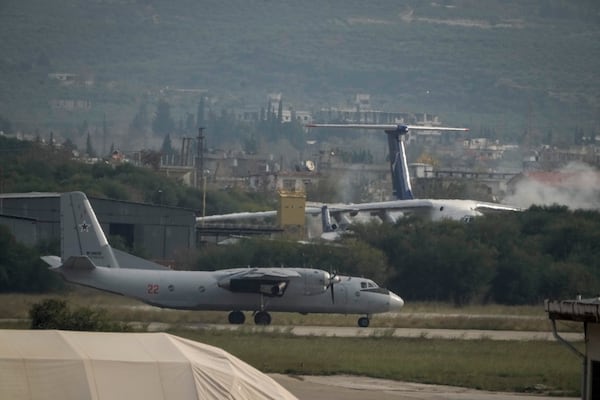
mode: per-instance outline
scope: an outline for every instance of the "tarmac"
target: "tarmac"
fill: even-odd
[[[268,374],[275,380],[300,400],[428,400],[558,400],[575,400],[580,398],[548,396],[524,393],[509,393],[484,391],[450,386],[420,384],[380,379],[342,375],[326,376],[296,376],[277,374]]]

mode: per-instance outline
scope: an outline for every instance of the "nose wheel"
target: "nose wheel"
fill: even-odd
[[[368,317],[362,317],[358,319],[358,326],[362,328],[365,328],[369,326],[370,320]]]

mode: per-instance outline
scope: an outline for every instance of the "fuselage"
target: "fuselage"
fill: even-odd
[[[317,270],[298,268],[292,269],[300,273],[300,277],[290,279],[282,296],[271,296],[259,293],[233,292],[221,284],[230,277],[244,271],[244,269],[232,269],[216,271],[178,271],[96,267],[91,270],[82,270],[63,268],[57,269],[67,281],[134,298],[154,306],[177,309],[228,311],[232,310],[245,311],[275,311],[309,313],[371,314],[400,310],[404,303],[402,299],[394,293],[379,287],[372,280],[355,277],[339,276],[339,280],[330,287],[323,287],[317,290],[308,284],[307,278]]]

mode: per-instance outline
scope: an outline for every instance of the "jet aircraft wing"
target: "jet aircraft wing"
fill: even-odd
[[[267,210],[269,211],[245,212],[231,213],[225,214],[221,214],[199,217],[195,218],[198,223],[204,222],[215,222],[231,220],[239,221],[242,220],[246,220],[262,218],[274,217],[278,214],[276,210]]]

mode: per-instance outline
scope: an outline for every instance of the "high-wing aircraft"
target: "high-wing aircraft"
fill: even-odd
[[[255,324],[268,325],[271,321],[270,312],[365,314],[357,320],[360,327],[368,327],[372,314],[401,310],[404,304],[402,298],[369,279],[332,274],[324,270],[304,268],[264,268],[254,267],[209,271],[176,271],[112,248],[108,242],[87,197],[81,191],[61,194],[61,256],[43,256],[43,260],[50,265],[50,269],[61,274],[66,281],[137,299],[153,306],[177,309],[230,311],[229,323],[242,324],[245,320],[244,310],[253,312]]]
[[[370,218],[377,218],[382,221],[393,222],[404,216],[412,215],[436,221],[445,219],[469,221],[474,217],[493,212],[510,211],[520,211],[517,207],[495,203],[458,199],[415,199],[413,195],[408,168],[403,138],[412,130],[453,131],[468,131],[467,128],[440,127],[413,125],[389,124],[307,124],[307,128],[338,128],[351,129],[382,130],[387,134],[390,157],[390,166],[392,177],[394,200],[365,203],[329,203],[307,202],[305,210],[307,215],[322,215],[323,231],[326,235],[321,236],[330,239],[338,236],[334,233],[363,217]],[[272,216],[276,215],[276,211],[266,211],[255,213],[237,213],[199,217],[198,222],[219,221]]]
[[[427,218],[434,221],[446,219],[468,221],[474,217],[483,215],[487,213],[502,211],[518,211],[518,208],[502,204],[459,199],[415,199],[413,195],[408,168],[403,138],[412,130],[457,131],[468,131],[468,128],[436,127],[413,125],[377,124],[308,124],[308,128],[342,128],[353,129],[382,130],[387,134],[394,196],[396,200],[378,202],[351,204],[327,204],[327,209],[322,213],[329,213],[329,217],[335,219],[339,223],[331,222],[327,226],[324,221],[328,216],[323,217],[324,230],[332,231],[352,223],[352,217],[361,214],[379,218],[383,221],[394,222],[399,218],[408,215],[413,215]],[[317,207],[319,203],[307,203],[307,210]]]

